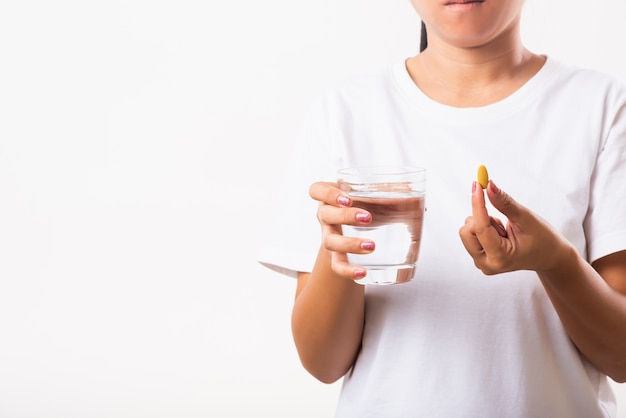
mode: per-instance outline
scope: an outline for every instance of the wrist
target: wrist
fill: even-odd
[[[536,271],[540,277],[550,280],[557,280],[561,278],[570,278],[573,272],[579,269],[581,257],[575,247],[568,243],[558,248],[553,254],[549,263],[544,267]]]

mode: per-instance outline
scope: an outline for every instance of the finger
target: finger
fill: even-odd
[[[332,206],[328,204],[321,204],[318,209],[317,213],[318,219],[321,223],[332,225],[366,225],[371,222],[372,218],[370,213],[360,208],[349,208]]]
[[[506,228],[503,223],[499,219],[492,217],[490,217],[491,224],[496,230],[500,236],[504,238],[508,237],[507,233]]]
[[[488,253],[499,249],[501,244],[501,235],[498,231],[499,228],[493,224],[493,219],[487,211],[483,189],[477,186],[475,181],[472,188],[472,232],[474,233],[483,249]]]
[[[327,230],[327,233],[323,233],[323,244],[326,249],[333,252],[343,253],[366,254],[373,252],[375,249],[375,242],[366,238],[349,237]]]
[[[474,181],[472,185],[472,200],[471,198],[472,213],[471,224],[483,229],[488,227],[490,225],[489,216],[486,207],[485,200],[482,188],[478,186],[477,182]],[[466,224],[468,223],[466,220]]]
[[[483,247],[473,231],[472,218],[470,217],[466,222],[466,223],[459,231],[459,235],[461,239],[462,243],[469,254],[474,258],[480,256],[484,251]]]
[[[315,200],[331,205],[347,207],[351,206],[352,202],[349,196],[337,187],[337,183],[325,182],[314,182],[309,188],[309,195]]]
[[[487,189],[487,195],[493,206],[511,221],[516,222],[520,217],[524,208],[505,192],[498,188],[494,182],[490,180]]]
[[[375,250],[375,246],[373,242],[366,239],[358,238],[345,237],[340,234],[335,232],[334,226],[327,226],[323,228],[323,246],[331,253],[331,267],[334,272],[341,276],[354,280],[363,278],[366,274],[365,268],[349,264],[347,253],[367,254]]]
[[[332,253],[331,260],[332,270],[340,276],[354,280],[361,279],[366,276],[367,273],[365,268],[359,266],[355,266],[348,263],[347,255],[342,253]]]

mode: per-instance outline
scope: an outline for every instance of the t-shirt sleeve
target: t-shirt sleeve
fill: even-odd
[[[626,86],[620,85],[607,98],[606,105],[608,110],[605,127],[605,139],[599,152],[595,168],[591,179],[589,208],[585,221],[585,227],[588,245],[588,260],[592,262],[607,255],[626,249]]]
[[[327,100],[321,98],[312,105],[301,126],[283,176],[277,200],[261,241],[257,259],[261,264],[278,272],[293,277],[299,272],[311,272],[321,243],[321,227],[316,218],[318,203],[309,196],[308,191],[312,183],[319,181],[335,181],[337,163],[331,139],[331,119],[333,115]]]

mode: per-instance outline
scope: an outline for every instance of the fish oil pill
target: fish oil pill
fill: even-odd
[[[482,189],[486,189],[487,186],[489,181],[488,171],[484,165],[480,165],[482,166],[479,166],[477,176],[478,182],[480,185]]]

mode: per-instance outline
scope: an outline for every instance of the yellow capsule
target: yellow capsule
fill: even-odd
[[[477,176],[478,182],[482,188],[482,189],[486,189],[487,186],[489,181],[488,171],[484,165],[480,165],[482,166],[479,166]]]

